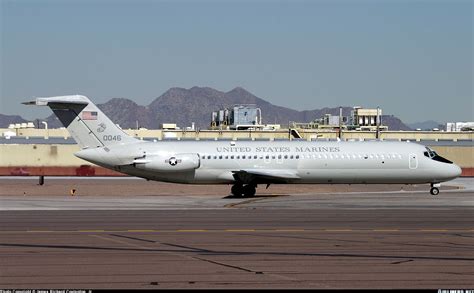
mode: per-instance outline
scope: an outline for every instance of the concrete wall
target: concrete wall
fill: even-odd
[[[130,135],[139,138],[155,138],[159,140],[169,137],[173,137],[187,139],[212,139],[216,138],[221,139],[225,138],[228,139],[248,138],[261,139],[289,139],[288,129],[272,131],[258,131],[208,130],[193,131],[173,130],[136,130],[130,129],[124,131]],[[474,140],[474,131],[467,132],[403,131],[383,131],[379,134],[381,139],[392,140],[411,140],[415,141],[426,140],[431,140],[435,141],[442,140],[449,140],[453,141],[464,140]],[[62,137],[66,138],[70,136],[66,129],[16,129],[17,136],[26,137]],[[335,139],[339,134],[335,131],[320,130],[308,129],[300,129],[298,130],[304,139],[328,138]],[[346,139],[375,139],[375,132],[365,131],[343,131],[342,137]],[[9,131],[8,129],[0,129],[0,134]]]

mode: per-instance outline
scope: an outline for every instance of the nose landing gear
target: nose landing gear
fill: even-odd
[[[430,189],[430,193],[433,195],[438,195],[439,193],[439,189],[437,187],[433,187]]]
[[[232,195],[236,196],[237,197],[252,197],[255,195],[257,186],[253,184],[248,184],[244,185],[240,183],[237,183],[232,186],[231,191]]]
[[[433,195],[438,195],[439,193],[439,188],[437,187],[441,187],[440,186],[439,182],[438,184],[432,183],[431,186],[430,193]]]

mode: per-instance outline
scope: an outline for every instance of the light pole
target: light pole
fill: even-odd
[[[43,124],[44,124],[46,132],[46,136],[45,139],[48,139],[49,138],[48,123],[45,121],[40,122]]]

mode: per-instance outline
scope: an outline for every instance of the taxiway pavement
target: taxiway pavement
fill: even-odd
[[[435,198],[426,191],[388,191],[372,190],[349,192],[340,192],[269,194],[254,198],[230,198],[225,195],[129,196],[117,195],[101,196],[97,194],[90,196],[0,195],[0,288],[315,288],[474,288],[474,194],[471,181],[461,179],[451,183],[461,189],[444,190]]]

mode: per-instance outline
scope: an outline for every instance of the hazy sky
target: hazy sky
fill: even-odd
[[[52,112],[18,104],[32,97],[81,93],[100,103],[114,97],[129,98],[142,105],[146,105],[171,87],[209,86],[225,92],[239,86],[274,104],[301,110],[343,105],[348,106],[382,107],[384,114],[394,114],[407,123],[432,119],[439,121],[474,121],[473,94],[473,1],[348,1],[86,1],[1,0],[1,90],[0,113],[21,115],[27,118],[46,117]]]

